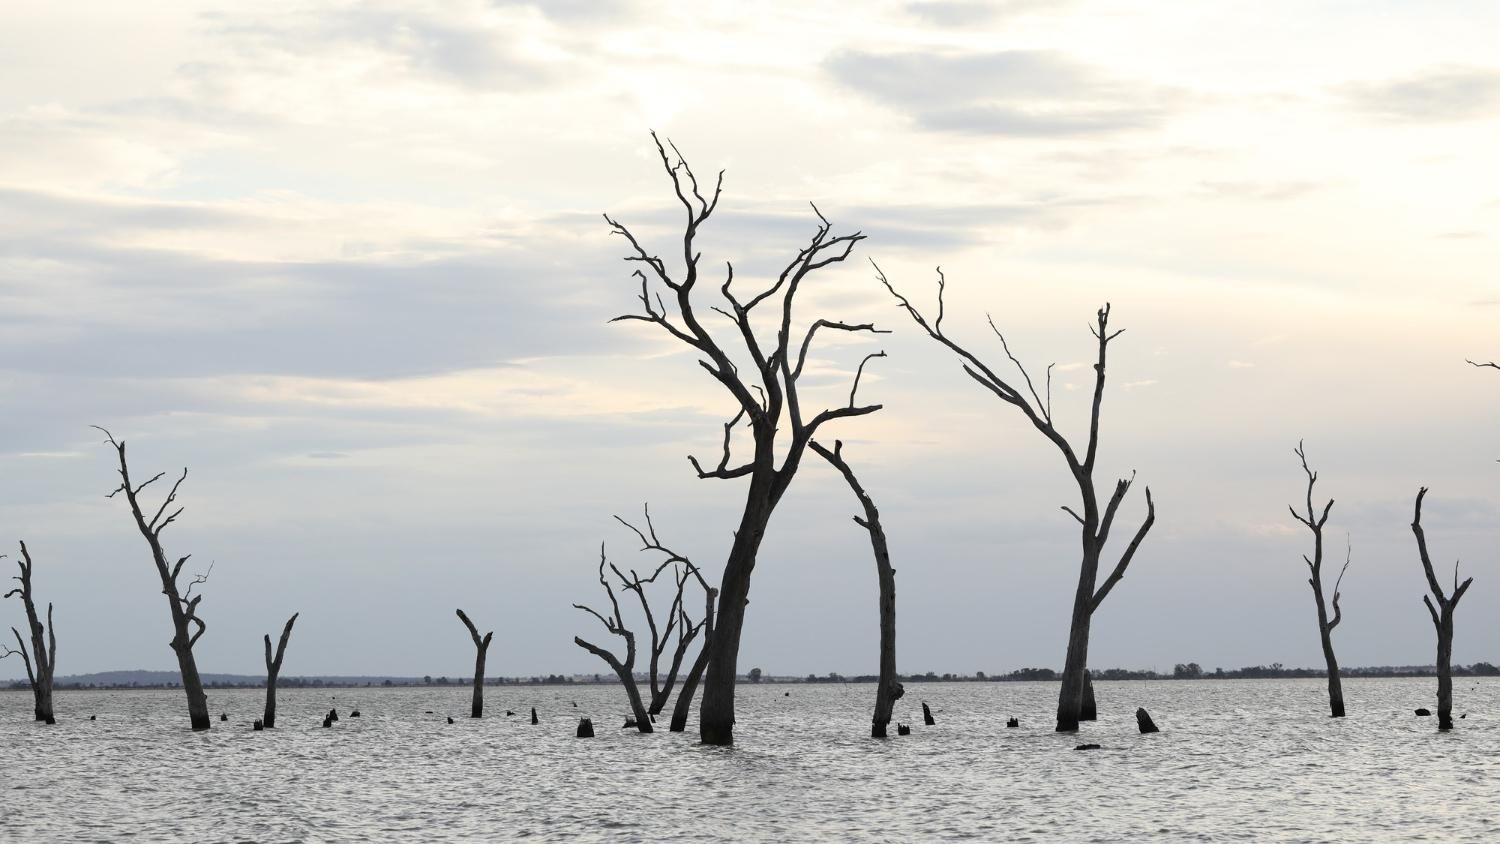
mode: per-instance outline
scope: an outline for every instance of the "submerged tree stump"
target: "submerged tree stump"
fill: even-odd
[[[910,726],[898,722],[897,729],[898,736],[906,736],[910,734]]]
[[[1094,743],[1090,743],[1086,744],[1080,744],[1075,747],[1075,750],[1081,751],[1102,749],[1101,745]]]
[[[321,725],[325,728],[331,728],[333,721],[328,717],[326,715]]]
[[[1417,708],[1414,714],[1419,717],[1431,717],[1431,711],[1426,708]]]
[[[925,725],[930,726],[935,725],[935,721],[927,703],[923,701],[922,707],[924,722]]]
[[[1097,721],[1097,713],[1095,695],[1090,672],[1085,670],[1083,678],[1082,698],[1080,708],[1079,721]]]
[[[1007,724],[1006,723],[1007,728],[1019,728],[1019,722],[1017,718],[1012,717],[1008,719]]]
[[[638,728],[638,724],[634,718],[627,717],[622,725],[622,729]]]
[[[534,725],[539,723],[536,709],[533,707],[531,708],[530,723]]]
[[[1135,713],[1138,724],[1139,732],[1142,734],[1155,733],[1160,731],[1147,711],[1143,708],[1138,708]]]
[[[220,722],[227,722],[228,718],[226,712],[221,712]]]
[[[587,718],[581,718],[577,728],[576,737],[581,738],[590,738],[594,737],[594,731],[591,719]]]
[[[253,723],[252,731],[264,731],[264,722],[260,719],[256,719]]]

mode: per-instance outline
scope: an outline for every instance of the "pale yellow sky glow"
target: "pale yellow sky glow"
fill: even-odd
[[[1499,591],[1499,374],[1464,362],[1500,358],[1500,183],[1493,160],[1500,145],[1500,7],[1480,2],[581,2],[0,3],[0,397],[0,526],[32,547],[70,643],[64,673],[167,664],[147,565],[89,424],[104,424],[131,442],[142,471],[192,465],[180,551],[216,564],[203,649],[209,671],[256,671],[258,635],[329,589],[357,588],[344,604],[298,622],[313,646],[297,673],[461,673],[463,639],[446,665],[429,664],[458,600],[506,643],[497,674],[595,670],[573,645],[569,603],[589,590],[599,540],[627,559],[635,550],[609,518],[649,499],[662,527],[716,571],[737,516],[737,482],[697,481],[685,455],[714,456],[731,405],[685,351],[640,323],[608,324],[638,292],[599,212],[608,212],[671,255],[681,218],[648,132],[672,138],[704,179],[725,168],[725,198],[700,243],[715,276],[729,259],[747,288],[776,270],[814,231],[813,201],[838,229],[868,233],[852,260],[821,275],[799,301],[799,316],[877,321],[891,336],[827,339],[807,364],[819,401],[840,402],[861,355],[882,347],[860,390],[886,409],[837,430],[886,516],[902,579],[902,670],[973,671],[1060,664],[1075,553],[1063,464],[1012,409],[986,397],[892,305],[867,258],[924,308],[933,306],[937,265],[948,275],[948,330],[998,364],[987,312],[1035,372],[1054,361],[1056,411],[1079,431],[1091,378],[1088,319],[1107,300],[1125,334],[1112,349],[1101,466],[1152,485],[1160,521],[1095,630],[1100,666],[1315,664],[1318,651],[1290,503],[1301,495],[1293,446],[1302,437],[1336,505],[1329,529],[1353,542],[1340,656],[1347,665],[1431,662],[1421,576],[1407,524],[1416,487],[1426,483],[1433,550],[1476,574],[1475,599]],[[823,465],[808,465],[772,526],[741,659],[779,674],[873,671],[874,582],[847,492]],[[1474,611],[1457,643],[1457,662],[1500,658],[1500,613]],[[416,566],[431,577],[417,595],[402,573]]]

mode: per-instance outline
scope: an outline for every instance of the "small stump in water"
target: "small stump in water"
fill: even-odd
[[[455,723],[454,719],[450,716],[447,716],[447,723],[451,725]]]
[[[531,709],[531,714],[530,723],[534,725],[539,723],[536,709],[533,706]]]
[[[898,736],[906,736],[910,734],[911,729],[909,725],[897,723],[897,730]]]
[[[925,725],[930,726],[935,725],[935,721],[933,717],[930,709],[927,703],[923,701],[922,706],[923,716]]]
[[[97,716],[93,715],[91,715],[89,719],[90,721],[94,721],[96,720]]]
[[[581,738],[590,738],[594,737],[594,731],[591,719],[587,718],[581,718],[577,728],[576,737]]]
[[[325,718],[322,723],[323,728],[330,728],[333,722],[332,722],[331,718],[325,716]]]
[[[221,716],[220,718],[221,722],[227,722],[228,718],[227,717],[227,713],[221,711]]]
[[[361,717],[361,713],[357,708],[350,713],[350,718],[356,718]]]
[[[638,723],[636,719],[627,717],[624,722],[622,729],[627,729],[638,728]]]
[[[262,719],[256,719],[253,723],[252,731],[264,731],[264,724]]]
[[[505,713],[507,717],[512,717],[515,715],[514,711],[510,710],[506,710],[506,713]]]
[[[1074,749],[1080,751],[1101,749],[1101,745],[1091,743],[1089,744],[1081,744],[1076,746]]]
[[[1013,718],[1008,719],[1007,724],[1006,723],[1007,728],[1019,728],[1019,722],[1017,718],[1011,717]]]
[[[1421,717],[1430,717],[1431,713],[1429,709],[1423,708],[1419,708],[1415,710],[1415,715]]]
[[[1143,707],[1136,710],[1136,717],[1138,724],[1139,732],[1142,734],[1155,733],[1159,731],[1149,714]]]
[[[332,709],[331,708],[327,717],[332,721],[336,722],[340,720],[339,716],[335,708]]]

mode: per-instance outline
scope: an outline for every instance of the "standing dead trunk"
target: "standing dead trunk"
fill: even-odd
[[[643,312],[616,318],[653,323],[698,353],[701,366],[731,395],[737,411],[724,428],[723,455],[715,468],[705,469],[694,457],[689,458],[699,478],[750,478],[742,516],[720,583],[715,635],[710,642],[700,714],[700,738],[708,745],[732,744],[738,651],[752,573],[771,515],[793,478],[809,441],[824,422],[873,413],[881,406],[854,404],[864,363],[885,353],[868,354],[857,369],[847,406],[831,408],[804,417],[797,388],[814,334],[821,328],[849,332],[875,332],[874,326],[817,319],[802,336],[800,346],[794,345],[792,327],[793,303],[800,285],[811,272],[847,259],[863,234],[831,236],[832,225],[814,208],[819,224],[810,242],[790,261],[774,283],[743,300],[732,290],[733,266],[726,264],[726,280],[718,288],[728,308],[714,307],[734,323],[737,341],[753,367],[742,370],[697,318],[692,293],[699,278],[699,254],[694,242],[698,230],[714,212],[722,185],[722,171],[710,198],[703,195],[695,175],[673,146],[671,155],[653,134],[659,157],[688,216],[681,242],[682,274],[675,278],[663,260],[647,251],[628,228],[605,215],[612,231],[626,239],[632,251],[626,260],[643,266],[632,274],[642,282],[639,297]],[[777,331],[774,348],[764,345],[752,320],[753,309],[770,299]],[[752,460],[735,466],[731,462],[734,427],[746,419],[755,446]],[[668,296],[652,290],[653,284],[666,289]]]
[[[964,372],[1003,402],[1015,407],[1062,454],[1081,496],[1081,513],[1068,505],[1061,508],[1080,524],[1082,553],[1057,712],[1057,731],[1076,731],[1080,721],[1092,615],[1126,571],[1134,554],[1155,520],[1154,505],[1149,487],[1145,491],[1148,514],[1102,585],[1098,583],[1098,568],[1116,513],[1135,477],[1117,480],[1113,495],[1101,510],[1094,474],[1099,438],[1100,415],[1106,378],[1107,346],[1123,330],[1108,331],[1109,303],[1098,310],[1092,332],[1098,342],[1088,439],[1082,457],[1056,427],[1051,406],[1051,365],[1048,369],[1045,400],[992,321],[990,326],[1000,341],[1007,358],[1018,370],[1025,388],[1024,392],[942,332],[944,277],[939,269],[937,318],[931,323],[893,286],[877,266],[877,277],[919,327],[961,359]]]
[[[621,637],[626,642],[626,654],[623,660],[611,652],[576,636],[574,643],[604,660],[617,675],[625,689],[634,720],[639,731],[645,733],[653,732],[652,722],[643,702],[633,674],[636,655],[636,642],[634,633],[626,627],[618,601],[611,585],[605,574],[606,564],[623,583],[629,580],[612,564],[608,563],[601,543],[598,577],[608,596],[611,603],[612,614],[607,617],[584,605],[576,604],[572,606],[592,615],[601,622],[609,633]]]
[[[1080,712],[1080,721],[1097,721],[1097,708],[1093,685],[1090,672],[1085,669],[1083,681],[1083,691]]]
[[[493,632],[488,632],[481,638],[476,627],[462,609],[457,609],[456,613],[470,633],[476,649],[476,661],[471,708],[471,718],[481,718],[483,710],[483,691],[487,650],[491,643]]]
[[[1314,539],[1314,549],[1312,557],[1302,556],[1311,574],[1308,581],[1314,594],[1319,634],[1326,665],[1331,717],[1346,717],[1338,663],[1333,649],[1331,633],[1341,620],[1340,595],[1339,587],[1352,557],[1352,547],[1346,555],[1346,562],[1336,581],[1332,598],[1333,618],[1329,618],[1321,574],[1324,554],[1323,529],[1335,500],[1329,499],[1319,515],[1314,507],[1312,497],[1318,475],[1308,465],[1303,444],[1300,440],[1294,452],[1299,458],[1307,480],[1305,506],[1305,515],[1290,507],[1293,517],[1310,530]]]
[[[18,596],[22,601],[29,631],[30,644],[29,653],[26,641],[15,627],[11,628],[20,650],[11,650],[7,644],[1,658],[16,654],[22,657],[34,698],[34,716],[36,721],[51,724],[55,723],[53,704],[53,688],[56,654],[55,630],[53,624],[53,606],[49,602],[45,626],[40,619],[33,599],[32,582],[33,563],[26,545],[23,540],[20,544],[21,559],[17,561],[20,575],[13,577],[20,585],[6,593],[4,597]]]
[[[203,595],[192,595],[194,587],[206,582],[212,570],[193,577],[184,590],[178,580],[190,555],[185,555],[170,564],[161,542],[161,532],[176,520],[183,510],[180,506],[168,513],[177,498],[177,492],[187,476],[186,467],[151,518],[147,520],[139,500],[139,494],[148,486],[163,477],[165,473],[159,473],[138,485],[132,485],[127,464],[125,441],[118,441],[105,429],[94,426],[106,434],[107,441],[116,452],[121,483],[108,497],[124,493],[138,530],[149,546],[160,580],[163,594],[167,597],[174,630],[170,645],[178,661],[183,688],[187,698],[192,730],[210,730],[211,722],[203,686],[196,663],[193,648],[206,630],[206,625],[197,613]]]
[[[264,636],[265,659],[267,672],[266,697],[263,718],[261,722],[261,728],[274,728],[276,716],[276,696],[277,684],[285,652],[294,624],[300,613],[294,613],[285,624],[274,652],[269,634]]]
[[[1449,730],[1453,727],[1452,710],[1452,679],[1451,664],[1454,615],[1457,604],[1472,582],[1472,577],[1466,579],[1460,584],[1458,580],[1458,562],[1455,563],[1452,596],[1446,596],[1436,577],[1427,548],[1424,533],[1420,523],[1422,503],[1428,488],[1421,487],[1416,498],[1414,518],[1411,526],[1417,542],[1420,557],[1431,595],[1424,595],[1423,600],[1433,621],[1437,637],[1438,714],[1440,730]]]
[[[670,732],[684,732],[697,687],[708,663],[714,630],[714,610],[718,592],[709,587],[705,591],[705,617],[702,623],[704,631],[704,642],[684,681],[673,710],[669,728]]]
[[[810,447],[840,472],[862,506],[864,517],[854,516],[854,522],[866,530],[869,536],[876,565],[879,588],[879,672],[871,735],[876,738],[886,738],[895,703],[905,692],[898,679],[896,661],[896,612],[894,570],[890,558],[887,540],[877,507],[841,455],[842,442],[837,440],[831,452],[816,441],[810,442]]]

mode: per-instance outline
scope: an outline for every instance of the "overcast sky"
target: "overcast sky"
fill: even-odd
[[[636,289],[600,211],[635,227],[651,249],[670,255],[680,213],[647,133],[670,136],[702,174],[727,169],[720,211],[700,238],[707,268],[731,259],[748,290],[776,270],[814,233],[813,200],[839,231],[868,234],[850,262],[816,276],[799,301],[798,319],[875,320],[894,334],[817,348],[807,379],[817,401],[840,402],[859,358],[881,348],[860,389],[882,412],[829,427],[882,510],[898,572],[901,671],[999,672],[1062,663],[1078,555],[1072,482],[1053,448],[911,325],[872,276],[871,257],[924,309],[934,306],[936,265],[948,276],[946,330],[997,366],[1005,360],[985,313],[1031,366],[1056,362],[1055,413],[1070,436],[1085,432],[1093,310],[1108,300],[1123,334],[1112,346],[1099,476],[1139,475],[1122,517],[1133,531],[1151,485],[1157,525],[1093,624],[1092,666],[1320,664],[1303,530],[1285,510],[1305,492],[1292,447],[1303,437],[1331,512],[1331,557],[1353,545],[1336,645],[1344,665],[1432,663],[1434,639],[1409,520],[1417,487],[1430,485],[1424,523],[1440,569],[1459,559],[1477,581],[1459,611],[1455,661],[1500,660],[1499,373],[1464,363],[1498,356],[1500,69],[1493,50],[1500,10],[1484,2],[945,2],[911,3],[276,2],[0,3],[0,534],[32,548],[38,597],[56,603],[60,673],[173,666],[170,625],[149,554],[122,501],[96,423],[127,440],[137,476],[192,467],[166,548],[213,572],[203,604],[202,671],[261,672],[260,637],[300,610],[286,673],[464,674],[473,655],[455,606],[495,633],[489,671],[506,675],[605,670],[570,639],[598,625],[569,604],[596,600],[599,542],[622,565],[648,561],[613,518],[650,502],[661,535],[717,577],[739,515],[743,481],[697,480],[685,455],[714,458],[732,404],[685,351],[647,325],[606,321],[633,308]],[[876,672],[876,576],[853,496],[828,466],[810,458],[775,516],[756,571],[739,664],[777,674]]]

